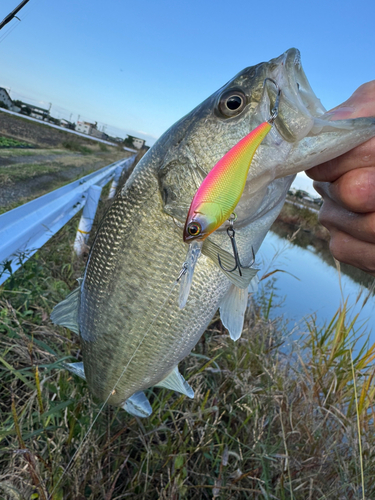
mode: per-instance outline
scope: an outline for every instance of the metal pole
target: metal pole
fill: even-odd
[[[13,19],[20,10],[27,4],[29,0],[23,0],[11,13],[6,16],[0,24],[0,30]]]
[[[115,196],[117,187],[123,170],[123,165],[120,166],[115,169],[115,175],[111,185],[108,197],[109,200]]]
[[[87,198],[79,224],[74,244],[74,250],[79,257],[83,252],[89,237],[89,234],[93,224],[98,203],[101,195],[102,187],[95,185],[90,187],[87,196]]]

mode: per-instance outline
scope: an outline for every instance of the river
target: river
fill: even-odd
[[[328,249],[328,244],[303,231],[299,233],[293,243],[288,240],[294,232],[289,225],[278,222],[272,226],[272,230],[268,233],[257,255],[257,263],[261,269],[260,276],[275,269],[281,269],[287,272],[278,272],[273,275],[276,281],[274,287],[280,307],[271,309],[273,317],[282,314],[288,325],[288,330],[292,330],[297,323],[299,331],[306,331],[306,320],[314,313],[318,325],[322,326],[330,321],[339,307],[346,299],[350,310],[350,317],[359,314],[356,324],[357,331],[362,324],[358,333],[370,334],[370,342],[375,343],[375,298],[372,293],[367,303],[363,306],[364,298],[369,295],[368,291],[375,279],[351,266],[342,265],[340,275],[335,265],[334,260]],[[361,299],[357,299],[361,293]]]

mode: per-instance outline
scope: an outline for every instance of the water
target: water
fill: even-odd
[[[285,298],[281,307],[273,311],[274,316],[282,314],[287,321],[290,329],[297,323],[301,329],[306,330],[304,320],[313,314],[316,314],[317,324],[321,326],[325,323],[330,321],[339,307],[347,298],[351,318],[359,312],[359,316],[356,327],[363,325],[370,337],[370,342],[375,342],[375,297],[372,295],[363,307],[363,300],[367,295],[374,278],[349,266],[342,266],[341,279],[327,246],[324,242],[314,239],[311,235],[301,234],[294,243],[290,243],[284,236],[287,231],[285,225],[272,226],[279,233],[269,232],[257,256],[257,262],[262,263],[259,276],[275,269],[281,269],[295,276],[285,273],[279,272],[274,275],[276,279],[276,292],[279,298]],[[358,295],[362,292],[361,300],[357,301]],[[342,271],[348,272],[350,276]]]

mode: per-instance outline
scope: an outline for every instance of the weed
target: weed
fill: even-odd
[[[0,491],[11,498],[161,499],[244,499],[325,500],[375,498],[374,461],[374,367],[375,347],[366,342],[362,348],[355,348],[360,332],[345,303],[328,325],[320,326],[311,317],[301,342],[285,350],[285,328],[280,320],[271,320],[275,299],[274,279],[269,280],[260,295],[251,297],[242,338],[232,343],[217,315],[191,355],[179,367],[197,393],[193,401],[167,390],[157,389],[147,391],[154,412],[148,419],[140,420],[117,408],[105,407],[69,470],[64,472],[99,410],[83,381],[62,369],[62,361],[80,359],[79,338],[67,330],[50,324],[49,315],[54,305],[76,286],[75,279],[83,274],[84,260],[73,257],[72,246],[78,221],[77,216],[3,285],[0,294],[0,404],[1,420]]]
[[[70,140],[65,140],[62,144],[63,147],[69,150],[74,152],[78,152],[84,154],[89,154],[93,151],[90,148],[79,143],[77,140],[73,139],[68,139]]]

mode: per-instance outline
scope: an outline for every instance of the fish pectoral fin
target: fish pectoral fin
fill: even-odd
[[[50,317],[52,322],[57,325],[63,326],[68,328],[77,334],[79,334],[78,316],[80,299],[80,291],[82,279],[78,279],[80,286],[73,291],[61,302],[56,305],[53,310]]]
[[[224,327],[228,329],[231,339],[235,341],[240,338],[243,328],[245,312],[247,307],[248,299],[248,291],[245,289],[241,289],[232,284],[220,305],[220,316]]]
[[[62,366],[69,371],[74,374],[78,376],[84,380],[86,380],[86,376],[85,375],[83,362],[76,362],[74,363],[63,363]]]
[[[143,392],[139,391],[134,394],[129,398],[125,402],[122,407],[125,411],[134,416],[145,418],[152,414],[152,408],[147,398]]]
[[[177,365],[171,373],[156,385],[156,387],[160,387],[170,389],[185,395],[190,398],[194,398],[194,391],[188,383],[180,373]]]
[[[258,269],[252,268],[241,268],[242,277],[239,275],[238,268],[233,272],[225,271],[220,265],[218,257],[219,256],[223,266],[228,269],[232,269],[236,264],[234,257],[229,253],[217,245],[207,238],[204,241],[201,252],[202,254],[210,258],[231,282],[239,288],[243,289],[247,289],[250,283],[258,271]]]

